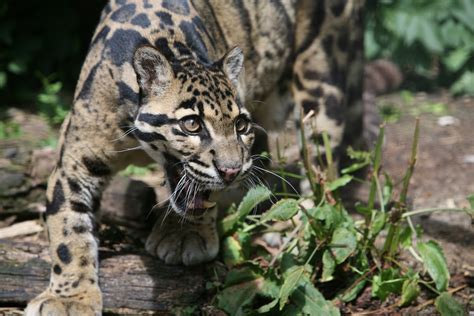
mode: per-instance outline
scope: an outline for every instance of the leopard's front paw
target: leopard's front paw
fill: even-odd
[[[24,313],[25,316],[36,316],[40,315],[57,316],[63,315],[76,316],[94,316],[102,314],[102,298],[100,290],[97,288],[83,293],[79,293],[73,297],[61,297],[52,293],[49,289],[38,296],[29,303]]]
[[[183,264],[187,266],[194,265],[212,260],[216,257],[219,249],[219,243],[217,231],[214,227],[206,226],[198,227],[184,224],[169,228],[164,225],[160,228],[157,224],[148,238],[146,244],[146,250],[152,255],[157,256],[167,264]]]

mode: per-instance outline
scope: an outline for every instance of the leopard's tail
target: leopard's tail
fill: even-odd
[[[400,70],[397,65],[388,60],[384,59],[379,59],[365,65],[364,72],[364,94],[371,94],[375,96],[390,92],[394,90],[399,87],[402,82],[403,78]]]
[[[379,114],[376,103],[376,96],[378,96],[396,90],[401,85],[403,78],[401,71],[395,64],[385,59],[379,59],[365,65],[364,72],[364,90],[363,94],[364,114],[364,133],[363,137],[367,145],[371,147],[375,142],[379,132],[379,127],[382,122],[382,120]]]

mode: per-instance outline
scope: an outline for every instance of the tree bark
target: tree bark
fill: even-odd
[[[205,284],[203,267],[167,266],[157,259],[143,254],[119,253],[108,251],[100,251],[100,285],[103,292],[104,312],[109,313],[118,313],[137,314],[147,312],[162,314],[168,314],[173,307],[184,307],[203,303],[205,296]],[[26,306],[27,302],[46,289],[49,281],[50,269],[49,257],[44,245],[2,240],[0,244],[0,307],[21,307]]]

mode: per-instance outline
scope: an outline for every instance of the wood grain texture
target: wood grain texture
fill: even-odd
[[[104,294],[104,312],[135,314],[142,312],[152,312],[162,314],[168,314],[173,307],[182,307],[203,303],[205,295],[205,283],[203,267],[168,266],[154,258],[143,254],[131,254],[102,251],[100,255],[100,285]],[[0,306],[26,306],[27,301],[39,294],[47,287],[50,273],[50,266],[47,253],[42,245],[24,243],[1,240],[0,245]]]

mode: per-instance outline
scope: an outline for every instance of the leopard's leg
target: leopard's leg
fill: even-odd
[[[327,2],[307,1],[300,9],[299,14],[304,16],[312,22],[304,24],[297,25],[297,35],[296,54],[293,70],[292,92],[298,121],[300,117],[307,117],[310,112],[315,113],[311,118],[307,118],[300,128],[304,128],[308,148],[313,159],[313,163],[318,164],[315,142],[319,143],[319,152],[324,160],[324,147],[320,136],[323,131],[329,135],[330,146],[336,161],[336,169],[338,160],[343,156],[345,147],[349,144],[354,145],[362,134],[362,123],[363,113],[361,100],[362,96],[362,76],[363,72],[362,63],[362,1],[335,1]],[[310,189],[303,185],[303,191]]]
[[[102,297],[98,282],[98,260],[97,215],[102,191],[112,176],[118,169],[124,157],[117,153],[119,148],[133,147],[134,139],[115,141],[124,132],[119,130],[115,118],[108,114],[95,112],[94,119],[90,117],[91,113],[82,106],[75,104],[76,112],[65,119],[63,127],[57,164],[48,182],[46,216],[51,258],[52,262],[50,284],[44,292],[30,302],[25,311],[25,315],[100,315],[102,308]]]
[[[152,255],[157,256],[168,264],[176,264],[193,265],[212,260],[216,257],[219,249],[219,240],[216,227],[217,208],[215,207],[199,217],[182,217],[172,212],[164,212],[156,222],[151,233],[148,238],[146,244],[146,250]]]

